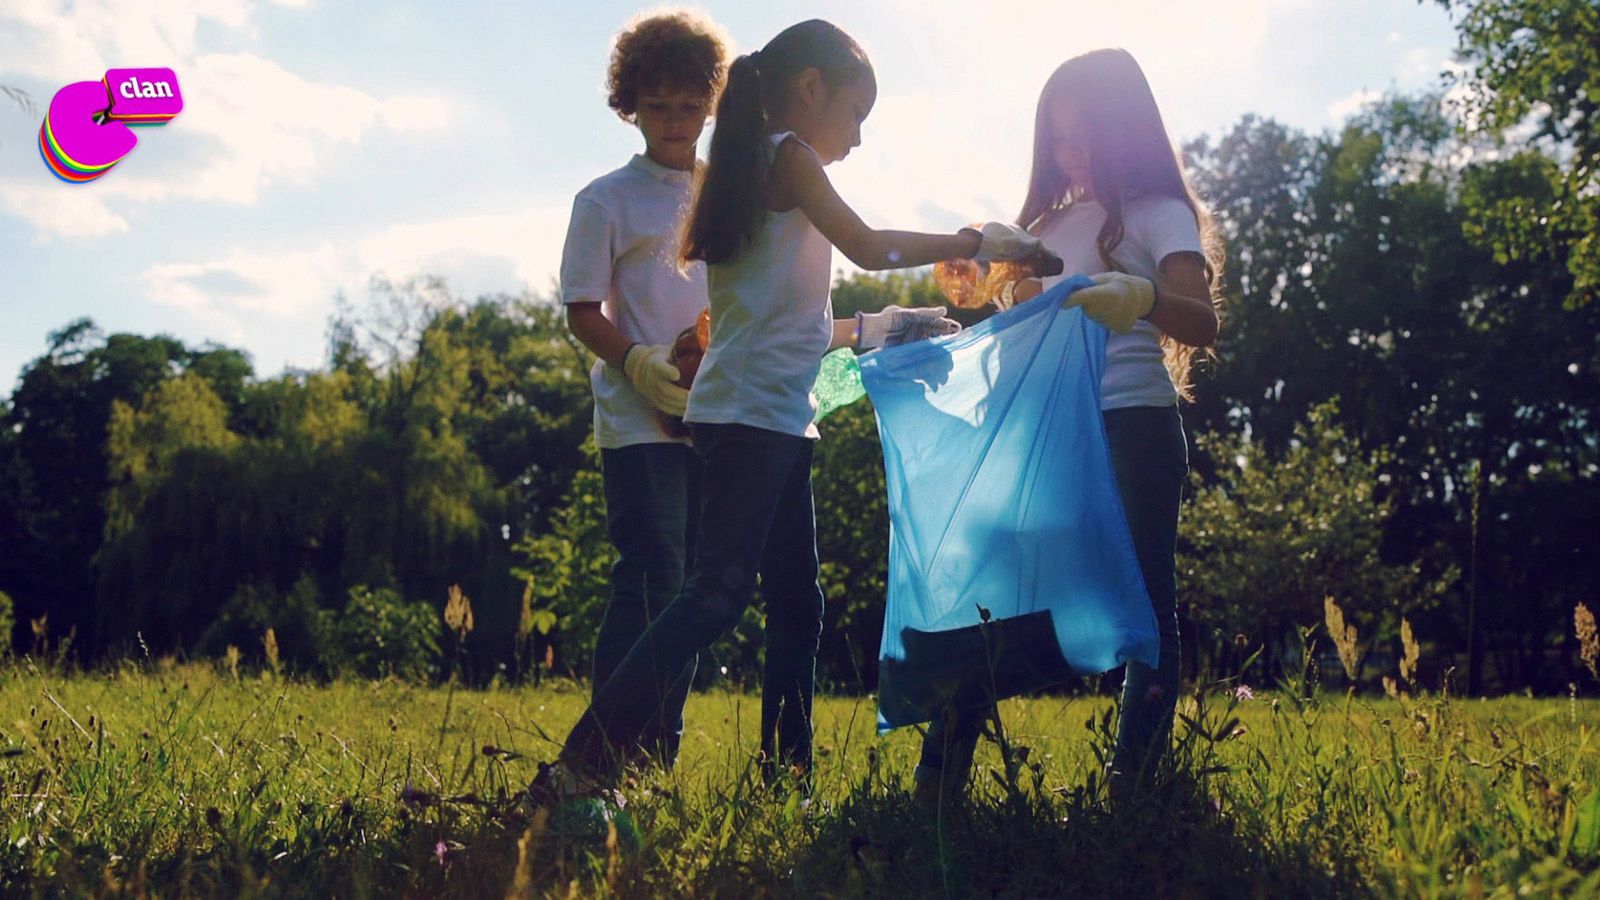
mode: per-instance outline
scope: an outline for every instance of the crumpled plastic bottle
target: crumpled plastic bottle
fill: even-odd
[[[863,397],[866,393],[856,355],[851,349],[841,347],[827,354],[822,358],[821,367],[812,391],[817,403],[817,410],[814,421],[819,422],[832,412]]]

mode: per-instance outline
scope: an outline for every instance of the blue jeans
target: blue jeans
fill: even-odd
[[[687,548],[695,534],[701,466],[691,447],[675,443],[648,443],[601,451],[608,533],[619,555],[611,571],[612,597],[599,628],[594,647],[592,679],[595,692],[611,675],[651,622],[683,586]],[[693,658],[662,701],[639,740],[640,749],[653,754],[668,768],[675,760],[683,728],[683,710],[695,670]]]
[[[1111,460],[1142,575],[1154,609],[1160,642],[1159,663],[1155,669],[1136,661],[1126,664],[1121,711],[1113,762],[1114,771],[1131,775],[1147,771],[1162,758],[1169,743],[1179,681],[1179,637],[1176,606],[1175,553],[1180,502],[1188,468],[1186,441],[1177,407],[1128,407],[1104,411],[1103,416]],[[918,780],[927,783],[942,778],[947,787],[960,787],[968,776],[973,750],[984,721],[995,714],[992,708],[981,710],[947,710],[943,718],[930,723],[923,744]]]
[[[809,769],[812,760],[811,719],[815,666],[822,625],[823,597],[820,587],[811,483],[812,440],[742,425],[691,424],[696,452],[703,464],[700,519],[690,573],[681,590],[621,660],[570,733],[560,756],[561,762],[590,775],[609,778],[629,747],[636,743],[698,652],[735,626],[753,600],[759,579],[767,616],[760,747],[765,761]]]

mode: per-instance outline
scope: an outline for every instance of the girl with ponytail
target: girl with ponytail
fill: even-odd
[[[705,263],[712,322],[709,346],[695,377],[684,416],[705,471],[699,529],[689,579],[616,668],[568,737],[556,764],[543,767],[529,790],[534,801],[548,804],[600,790],[614,781],[619,764],[691,660],[740,620],[759,583],[768,618],[760,745],[767,773],[808,773],[812,762],[811,719],[814,671],[823,613],[811,486],[815,406],[810,394],[823,354],[841,345],[869,349],[956,331],[942,308],[892,308],[835,321],[829,296],[834,246],[864,270],[911,267],[953,258],[1020,259],[1036,251],[1040,241],[1019,228],[998,222],[948,235],[872,229],[836,194],[823,169],[860,145],[861,126],[877,98],[874,71],[860,45],[833,24],[813,19],[790,27],[759,50],[733,61],[717,110],[707,166],[696,191],[681,243],[683,261]]]

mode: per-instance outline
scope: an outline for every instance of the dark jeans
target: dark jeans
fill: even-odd
[[[652,621],[680,590],[684,581],[686,553],[695,532],[700,484],[700,463],[691,447],[674,443],[651,443],[601,450],[608,533],[619,555],[611,570],[612,596],[595,640],[592,677],[595,692],[611,675]],[[675,760],[683,728],[683,709],[694,673],[695,662],[692,658],[681,676],[664,697],[638,740],[639,747],[670,767]]]
[[[753,600],[759,578],[767,616],[760,745],[765,760],[809,769],[811,762],[811,715],[816,654],[821,632],[823,597],[819,583],[811,478],[812,440],[743,425],[691,425],[696,451],[703,464],[700,518],[690,575],[677,595],[626,654],[568,736],[560,758],[563,763],[593,776],[609,779],[628,747],[635,744],[698,652],[736,625]]]
[[[1126,775],[1144,772],[1160,760],[1168,746],[1178,688],[1179,662],[1175,559],[1179,507],[1187,471],[1187,447],[1177,407],[1134,407],[1104,411],[1103,416],[1111,460],[1141,571],[1154,608],[1160,641],[1158,668],[1131,661],[1126,667],[1113,769]],[[943,718],[930,723],[923,745],[917,780],[927,782],[942,778],[946,787],[960,787],[968,776],[973,750],[984,721],[995,713],[990,710],[947,710]]]

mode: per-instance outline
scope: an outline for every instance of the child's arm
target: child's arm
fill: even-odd
[[[611,281],[613,264],[613,222],[602,207],[580,195],[575,201],[561,266],[561,293],[569,328],[580,341],[607,364],[624,373],[637,391],[658,409],[673,415],[682,415],[687,402],[687,391],[676,384],[680,376],[678,370],[668,362],[669,346],[649,346],[632,342],[603,314],[601,302]]]
[[[1202,348],[1211,346],[1216,340],[1219,328],[1219,319],[1209,297],[1202,258],[1196,253],[1171,253],[1160,261],[1150,309],[1142,317],[1165,334],[1182,344]],[[1025,279],[1015,283],[1012,294],[1015,303],[1021,303],[1043,292],[1042,282],[1037,279]],[[1070,297],[1066,305],[1076,305]]]
[[[851,318],[833,320],[833,336],[827,349],[831,351],[843,347],[856,347],[855,335],[856,319]]]
[[[630,341],[603,313],[600,303],[572,303],[567,305],[567,322],[574,336],[607,364],[622,372],[639,392],[656,407],[669,414],[681,416],[685,411],[688,397],[687,390],[674,384],[680,377],[679,370],[667,362],[669,346],[650,346]]]
[[[566,317],[569,330],[583,345],[609,365],[619,370],[623,369],[627,351],[631,343],[610,320],[604,316],[601,303],[595,302],[567,304]]]
[[[990,239],[969,228],[954,235],[871,229],[839,196],[824,173],[820,160],[797,141],[789,140],[780,146],[774,164],[775,196],[800,207],[814,226],[855,265],[867,270],[914,267],[949,259],[975,257],[987,249],[986,258],[1014,258],[1023,256],[1037,246],[1037,239],[1026,247],[1013,236],[1014,246],[986,248]],[[1016,235],[1025,240],[1029,237],[1017,230]]]
[[[1144,318],[1164,333],[1182,344],[1203,348],[1213,345],[1219,332],[1219,318],[1211,302],[1202,257],[1196,253],[1184,252],[1168,254],[1158,264],[1154,307]]]

